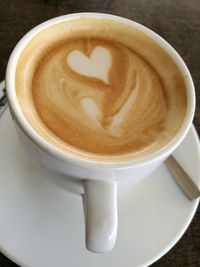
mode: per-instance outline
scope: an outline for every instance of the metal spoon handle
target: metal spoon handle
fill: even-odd
[[[200,197],[200,191],[196,184],[195,184],[191,178],[182,167],[175,158],[174,158],[171,154],[165,162],[165,163],[168,169],[173,177],[175,181],[179,187],[188,198],[192,200],[196,199],[196,198]]]

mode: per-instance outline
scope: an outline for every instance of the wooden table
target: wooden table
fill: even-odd
[[[0,80],[4,80],[6,66],[10,53],[18,41],[25,33],[38,24],[50,18],[65,14],[77,12],[101,12],[119,15],[136,21],[143,24],[156,32],[166,39],[179,53],[183,58],[191,72],[196,89],[197,101],[197,105],[194,123],[197,129],[199,136],[200,134],[200,62],[200,0],[143,0],[139,1],[133,0],[75,0],[77,1],[70,0],[64,1],[60,0],[0,0]],[[199,208],[189,228],[181,239],[166,255],[153,265],[155,267],[195,267],[200,266],[200,210]],[[0,253],[0,267],[13,267],[18,266]]]

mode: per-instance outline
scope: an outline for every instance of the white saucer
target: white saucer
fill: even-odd
[[[47,177],[52,175],[31,161],[18,142],[8,109],[0,119],[0,241],[0,251],[21,266],[38,267],[95,267],[120,267],[147,266],[161,257],[176,243],[186,230],[193,217],[198,205],[198,200],[190,201],[181,193],[164,165],[159,168],[150,176],[137,185],[135,189],[119,197],[119,231],[115,249],[111,253],[98,255],[86,251],[84,243],[84,224],[81,197],[67,192],[64,188],[57,186]],[[198,138],[193,126],[183,143],[174,154],[199,185],[200,161],[200,148]]]

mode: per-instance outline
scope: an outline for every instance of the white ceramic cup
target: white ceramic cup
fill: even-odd
[[[190,128],[194,114],[195,106],[195,95],[194,88],[191,76],[184,62],[174,49],[163,39],[155,33],[147,28],[133,21],[124,18],[106,14],[92,13],[80,13],[62,16],[52,19],[39,25],[26,34],[18,43],[12,53],[9,60],[6,73],[6,87],[10,110],[15,123],[18,135],[21,142],[29,152],[42,166],[55,172],[55,180],[56,178],[56,173],[60,173],[64,174],[64,179],[69,182],[69,190],[77,192],[83,193],[83,201],[86,229],[86,245],[89,250],[96,252],[106,252],[111,250],[114,246],[116,240],[118,223],[117,204],[117,197],[118,191],[126,190],[133,187],[137,183],[153,171],[174,151],[184,138]],[[187,106],[186,115],[181,127],[168,146],[163,149],[152,156],[146,156],[142,159],[129,162],[113,163],[108,160],[105,162],[96,162],[92,160],[85,160],[69,153],[65,153],[49,143],[36,133],[26,119],[21,110],[16,96],[15,83],[16,65],[23,50],[31,39],[42,30],[52,25],[68,20],[72,20],[83,16],[95,18],[104,18],[117,21],[131,26],[143,32],[153,39],[165,50],[169,53],[176,63],[182,74],[186,85],[187,97],[188,104]]]

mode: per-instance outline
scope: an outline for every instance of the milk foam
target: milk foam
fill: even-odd
[[[67,58],[67,62],[70,68],[76,72],[82,75],[88,76],[89,77],[93,77],[101,79],[104,83],[109,83],[108,78],[108,73],[110,69],[112,62],[111,54],[110,54],[109,50],[106,49],[102,47],[95,47],[92,52],[90,56],[91,57],[88,57],[81,52],[82,51],[75,50],[70,53]]]
[[[94,99],[90,98],[83,98],[80,100],[80,104],[85,112],[86,112],[86,115],[94,121],[94,124],[95,122],[100,129],[101,127],[100,121],[102,120],[102,113]]]
[[[91,53],[90,57],[85,56],[82,52],[77,50],[70,52],[67,58],[67,64],[73,71],[77,73],[85,76],[98,78],[104,82],[109,84],[109,75],[110,68],[112,64],[112,55],[108,49],[101,47],[95,47]],[[136,83],[137,91],[136,88],[132,88],[130,95],[125,102],[119,111],[112,117],[110,117],[110,124],[107,125],[107,127],[103,127],[101,124],[104,115],[97,102],[92,98],[84,98],[80,100],[80,104],[81,104],[84,111],[86,112],[87,116],[91,118],[101,130],[110,135],[115,137],[119,137],[123,134],[123,130],[121,125],[127,114],[133,106],[136,97],[138,92],[139,86],[139,80]],[[115,90],[115,88],[112,89]]]
[[[182,77],[171,57],[153,41],[142,33],[120,23],[101,20],[86,19],[62,23],[51,27],[36,36],[26,48],[18,63],[16,85],[17,93],[23,112],[38,133],[62,150],[81,154],[87,157],[104,158],[108,156],[115,158],[136,158],[147,154],[154,153],[168,144],[178,130],[185,115],[186,103],[185,85]]]

